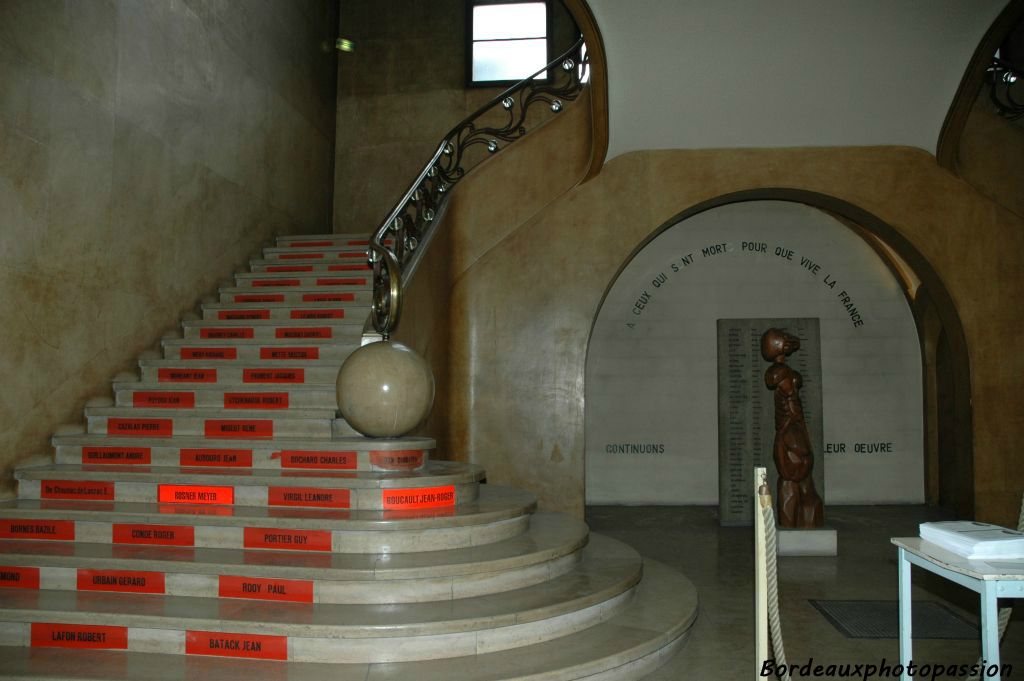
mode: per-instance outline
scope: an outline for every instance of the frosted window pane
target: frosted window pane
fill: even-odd
[[[474,81],[513,80],[522,80],[544,67],[547,62],[546,39],[539,39],[487,42],[478,42],[473,44],[473,60],[472,77]]]
[[[521,38],[537,38],[546,36],[546,6],[544,2],[494,5],[478,5],[473,8],[473,40]]]

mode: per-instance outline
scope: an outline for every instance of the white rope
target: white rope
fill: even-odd
[[[776,669],[782,669],[782,674],[778,676],[784,681],[791,681],[785,654],[779,609],[778,592],[777,561],[777,542],[775,521],[770,492],[765,489],[759,493],[763,497],[767,497],[759,505],[763,517],[766,537],[766,561],[768,612],[769,628]]]
[[[998,615],[998,637],[1000,642],[1004,636],[1012,614],[1012,606],[999,608]],[[983,662],[983,658],[979,656],[976,668],[979,670],[974,674],[965,677],[965,681],[980,681],[981,677],[981,672],[984,668]],[[1024,495],[1022,495],[1021,505],[1017,527],[1018,531],[1024,532]]]

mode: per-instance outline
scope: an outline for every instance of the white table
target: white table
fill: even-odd
[[[911,566],[915,565],[979,593],[981,602],[981,640],[982,656],[986,661],[986,670],[991,664],[1000,667],[998,620],[998,598],[1024,598],[1024,561],[994,561],[990,562],[970,560],[916,537],[891,538],[892,543],[898,547],[900,632],[900,661],[904,669],[901,679],[911,679],[906,670],[912,658],[911,604]],[[1000,679],[999,672],[994,676],[983,676],[987,678]]]

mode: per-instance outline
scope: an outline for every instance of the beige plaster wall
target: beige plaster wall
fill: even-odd
[[[331,0],[270,0],[266,2],[189,0],[6,0],[0,3],[0,283],[0,373],[5,379],[0,401],[0,481],[5,492],[10,490],[10,468],[19,460],[48,451],[48,437],[59,423],[80,420],[83,402],[93,394],[109,394],[108,381],[116,371],[131,368],[135,358],[204,293],[243,262],[273,232],[329,230],[336,56],[322,47],[334,36],[337,7]]]
[[[604,291],[632,250],[673,215],[698,203],[731,192],[766,187],[799,188],[835,196],[875,214],[909,240],[933,266],[952,295],[965,329],[972,371],[976,508],[977,517],[1007,523],[1015,521],[1024,477],[1024,416],[1019,405],[1024,385],[1024,355],[1016,351],[1024,321],[1024,271],[1019,264],[1024,248],[1024,221],[937,166],[933,156],[920,150],[897,147],[841,148],[666,151],[633,152],[612,160],[595,179],[575,188],[466,257],[454,252],[451,299],[451,398],[462,404],[450,408],[452,449],[487,467],[490,482],[526,487],[538,492],[543,507],[582,514],[584,494],[583,418],[585,361],[589,332]]]

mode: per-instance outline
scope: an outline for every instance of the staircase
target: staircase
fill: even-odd
[[[0,679],[128,679],[365,680],[637,679],[656,669],[683,643],[696,615],[696,591],[686,578],[609,538],[589,534],[586,525],[566,515],[535,512],[535,498],[527,491],[483,483],[482,467],[432,458],[433,440],[415,437],[385,440],[364,439],[338,418],[334,384],[339,366],[360,343],[372,285],[364,239],[353,235],[284,236],[195,315],[182,320],[182,333],[163,338],[163,353],[140,357],[139,372],[116,377],[113,398],[92,399],[85,410],[86,428],[64,428],[54,436],[55,463],[17,469],[18,499],[0,503]]]

